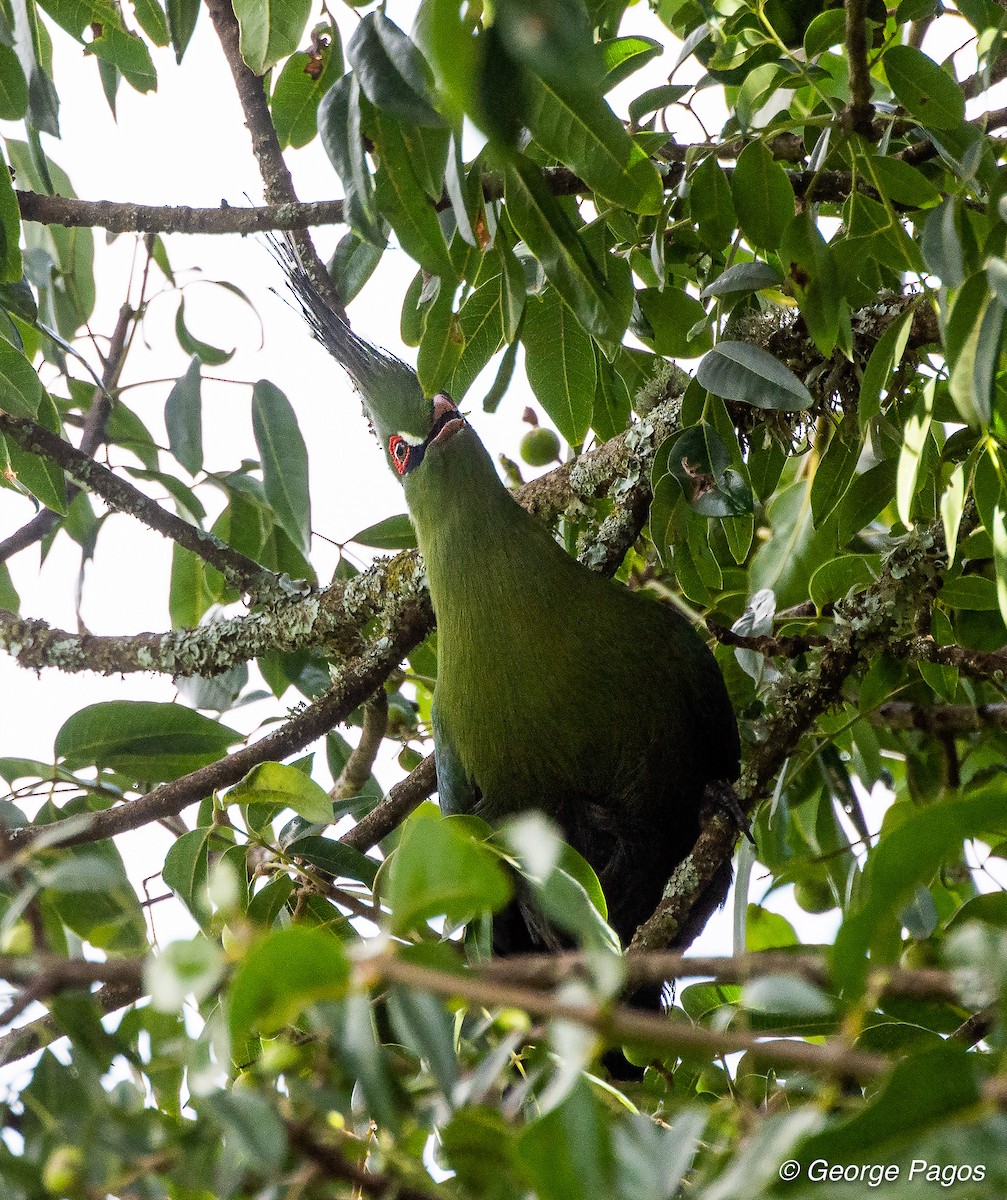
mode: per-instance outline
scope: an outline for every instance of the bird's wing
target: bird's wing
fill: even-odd
[[[459,757],[444,719],[438,712],[435,699],[432,713],[434,736],[434,747],[440,809],[447,815],[472,812],[479,798],[479,790],[469,778]]]

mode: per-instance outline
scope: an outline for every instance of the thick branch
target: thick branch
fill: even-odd
[[[212,534],[203,531],[165,510],[139,490],[96,462],[91,457],[29,418],[14,416],[0,409],[0,431],[28,452],[40,455],[62,468],[75,482],[103,499],[112,509],[129,514],[218,569],[232,586],[254,595],[267,595],[280,589],[274,575]]]
[[[340,838],[341,842],[363,852],[369,850],[395,829],[408,814],[437,789],[436,771],[433,755],[429,755],[404,779],[393,786],[386,797],[380,802],[351,829]]]
[[[923,635],[911,641],[906,648],[909,657],[916,661],[926,661],[955,667],[975,678],[986,679],[1002,684],[1007,677],[1007,651],[980,651],[957,645],[937,645],[930,636]]]
[[[251,71],[240,56],[239,27],[230,0],[207,0],[207,8],[232,76],[252,142],[252,149],[259,166],[267,202],[272,205],[292,205],[297,203],[297,195],[277,137],[262,80]],[[345,319],[345,312],[342,303],[306,229],[294,227],[290,235],[299,260],[315,287]]]
[[[845,29],[844,34],[849,72],[850,100],[844,115],[850,130],[870,139],[873,133],[872,85],[868,60],[868,49],[865,24],[867,0],[845,0]]]
[[[321,225],[340,224],[344,221],[344,202],[338,199],[316,202],[282,201],[259,207],[232,207],[222,201],[219,208],[196,208],[181,206],[154,206],[125,202],[84,200],[75,197],[51,196],[19,189],[16,193],[23,220],[67,227],[99,227],[115,233],[251,234],[268,231],[292,231]]]
[[[261,762],[280,760],[304,748],[344,719],[380,687],[392,665],[400,661],[425,633],[425,614],[418,607],[403,611],[399,627],[365,654],[348,664],[336,685],[277,730],[253,744],[178,779],[165,783],[138,799],[90,815],[85,826],[75,828],[60,845],[84,844],[104,839],[183,812],[185,808],[242,779],[250,769]],[[32,825],[10,832],[9,841],[12,849],[18,852],[45,831],[52,832],[53,825]]]

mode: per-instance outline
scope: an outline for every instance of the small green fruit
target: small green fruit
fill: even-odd
[[[61,1196],[73,1195],[79,1188],[83,1178],[84,1158],[81,1148],[67,1144],[63,1144],[55,1147],[48,1157],[43,1168],[42,1178],[44,1186],[49,1193]]]
[[[798,880],[794,886],[794,892],[795,900],[802,909],[809,913],[822,913],[830,911],[836,907],[836,901],[831,888],[826,880],[815,879]]]
[[[530,430],[523,436],[520,445],[520,454],[526,464],[537,467],[545,466],[559,458],[560,442],[557,434],[551,428],[539,427]]]

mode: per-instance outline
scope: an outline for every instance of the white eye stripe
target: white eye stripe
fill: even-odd
[[[410,446],[415,447],[424,444],[425,438],[408,434],[408,433],[401,432],[394,435]]]

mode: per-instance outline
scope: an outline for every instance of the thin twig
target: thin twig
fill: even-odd
[[[388,705],[387,694],[382,686],[364,706],[363,723],[360,739],[357,746],[352,750],[330,792],[330,796],[335,803],[358,795],[370,776],[388,725]]]
[[[351,829],[339,839],[342,843],[364,852],[376,845],[397,827],[406,816],[436,790],[437,784],[434,756],[430,755],[414,768],[410,775],[393,786],[386,797]]]

